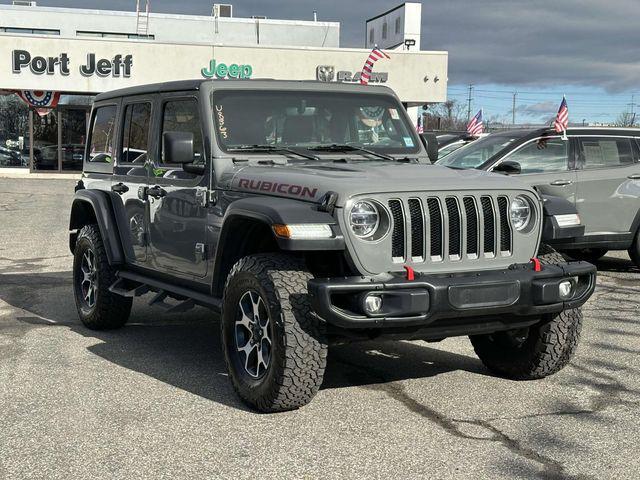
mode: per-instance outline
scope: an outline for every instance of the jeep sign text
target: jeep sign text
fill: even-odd
[[[218,63],[213,58],[210,62],[209,67],[202,68],[201,71],[202,76],[206,78],[217,78],[221,79],[225,78],[240,79],[247,79],[251,77],[252,73],[252,69],[251,65],[245,65]]]

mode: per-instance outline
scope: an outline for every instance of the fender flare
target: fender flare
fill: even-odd
[[[76,191],[72,203],[69,228],[70,232],[69,245],[72,254],[74,250],[78,232],[83,226],[93,221],[89,215],[92,213],[99,228],[109,264],[115,265],[124,263],[124,254],[120,240],[119,231],[116,224],[111,206],[111,203],[107,193],[97,190],[88,190],[85,189]]]
[[[245,198],[232,202],[226,211],[223,221],[218,245],[223,246],[225,241],[229,234],[233,220],[240,218],[250,219],[265,223],[271,231],[271,225],[300,224],[329,224],[334,234],[332,238],[315,240],[311,239],[286,239],[278,237],[272,233],[279,247],[286,251],[342,250],[345,248],[344,238],[334,217],[329,213],[318,210],[316,204],[283,198],[275,197],[263,197],[258,196]],[[218,248],[219,252],[224,249]]]
[[[221,294],[225,281],[222,277],[244,253],[244,247],[235,242],[234,236],[237,232],[237,228],[247,221],[260,224],[270,232],[269,240],[273,240],[281,251],[302,252],[307,251],[341,251],[345,249],[344,238],[341,233],[336,221],[331,214],[318,210],[316,204],[278,197],[254,196],[233,201],[228,207],[223,218],[214,259],[214,280],[213,291]],[[273,231],[272,224],[306,224],[321,223],[330,225],[334,234],[332,238],[315,240],[294,240],[277,237]]]
[[[540,194],[543,204],[543,220],[542,241],[545,243],[552,243],[556,240],[565,240],[583,236],[585,228],[583,224],[574,226],[560,227],[555,217],[557,215],[578,214],[577,209],[573,203],[562,197],[544,194]]]

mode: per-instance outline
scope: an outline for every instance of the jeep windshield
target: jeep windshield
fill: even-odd
[[[368,152],[370,156],[379,159],[393,159],[387,155],[405,155],[418,153],[420,141],[413,127],[406,119],[401,106],[393,97],[379,94],[330,92],[247,90],[237,91],[219,91],[212,94],[214,122],[219,145],[225,152],[264,153],[266,147],[271,147],[272,152],[285,152],[293,150],[317,155],[356,154],[362,157]]]
[[[521,132],[495,133],[474,141],[448,154],[443,158],[437,161],[438,165],[465,169],[478,168],[488,160],[499,152],[507,148],[520,138],[529,132],[523,131]]]

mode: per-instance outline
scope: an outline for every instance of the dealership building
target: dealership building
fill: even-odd
[[[28,168],[32,171],[73,171],[81,168],[90,104],[96,94],[113,89],[182,79],[209,78],[218,80],[263,78],[333,82],[356,82],[373,42],[382,48],[391,49],[390,59],[377,62],[370,83],[390,86],[417,121],[419,106],[446,100],[448,52],[420,51],[420,3],[406,3],[367,20],[361,48],[340,48],[340,23],[319,21],[311,11],[309,20],[280,20],[257,16],[249,18],[234,17],[232,5],[214,4],[210,16],[180,15],[152,13],[138,1],[138,10],[129,12],[40,7],[33,2],[20,1],[10,5],[0,4],[0,167]]]

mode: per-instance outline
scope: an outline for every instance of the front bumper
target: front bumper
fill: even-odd
[[[369,277],[350,277],[315,279],[309,281],[308,286],[313,306],[317,314],[328,323],[337,327],[349,328],[424,327],[443,319],[469,319],[468,324],[473,324],[475,317],[481,323],[492,317],[513,317],[521,319],[556,313],[583,305],[594,291],[596,280],[596,267],[586,262],[572,262],[560,265],[543,265],[541,271],[535,271],[533,264],[515,264],[503,270],[441,275],[416,275],[412,282],[401,275],[382,282]],[[377,314],[365,313],[364,299],[369,293],[381,296],[383,308]],[[574,282],[573,294],[569,300],[563,300],[559,293],[559,283],[570,278]]]

